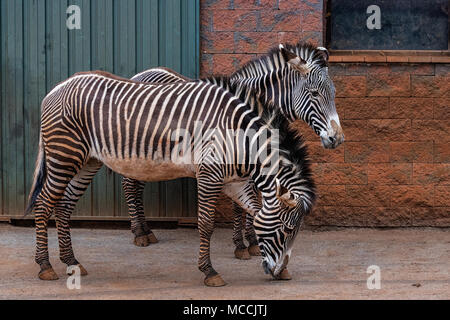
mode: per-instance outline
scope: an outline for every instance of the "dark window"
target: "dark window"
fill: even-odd
[[[336,50],[449,50],[449,29],[448,0],[329,0],[327,7],[327,18],[328,22],[327,32],[328,48]]]

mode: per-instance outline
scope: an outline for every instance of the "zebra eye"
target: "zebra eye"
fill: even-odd
[[[312,90],[310,91],[313,97],[315,97],[319,96],[319,92],[316,90]]]

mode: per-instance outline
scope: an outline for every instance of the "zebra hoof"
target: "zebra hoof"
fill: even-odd
[[[208,277],[205,278],[204,283],[206,286],[213,287],[218,287],[225,286],[226,284],[226,282],[222,279],[220,275],[216,274],[216,275]]]
[[[154,244],[159,242],[155,235],[152,233],[148,234],[147,236],[150,244]]]
[[[285,269],[283,269],[281,273],[276,277],[274,278],[277,280],[282,280],[287,281],[292,279],[292,278],[288,270],[287,269],[286,267]]]
[[[80,275],[83,276],[87,276],[88,274],[87,270],[80,264],[75,265],[78,267],[80,271]],[[67,272],[67,276],[68,274],[69,276],[74,274],[74,272],[71,273]]]
[[[248,251],[251,256],[261,256],[261,254],[260,249],[258,245],[252,245],[248,247]]]
[[[59,278],[53,269],[53,268],[50,267],[50,268],[43,270],[40,271],[38,275],[39,279],[47,281],[56,280],[60,279]]]
[[[251,257],[247,248],[243,249],[235,249],[234,254],[237,259],[243,260],[247,260],[251,259]]]
[[[148,236],[149,235],[144,235],[140,236],[136,236],[134,240],[134,244],[139,247],[145,247],[149,246],[151,242]]]

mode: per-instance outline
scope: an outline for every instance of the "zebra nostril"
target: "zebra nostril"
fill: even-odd
[[[333,144],[335,143],[336,139],[337,138],[331,137],[329,137],[329,141]]]

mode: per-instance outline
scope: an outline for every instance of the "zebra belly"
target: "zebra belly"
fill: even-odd
[[[137,158],[129,159],[103,158],[101,160],[105,165],[115,172],[120,174],[126,177],[135,179],[141,181],[153,182],[171,180],[181,178],[190,177],[195,178],[195,169],[193,165],[189,164],[177,164],[169,161],[163,162]]]

